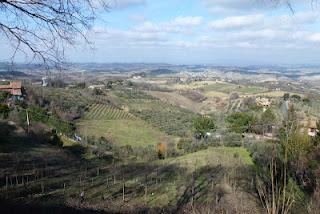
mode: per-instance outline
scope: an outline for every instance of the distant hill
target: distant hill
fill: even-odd
[[[13,77],[31,77],[31,75],[29,75],[23,72],[19,71],[1,71],[0,69],[0,77],[3,78],[9,79]]]
[[[169,69],[164,68],[160,68],[158,69],[154,69],[149,72],[150,77],[151,76],[166,75],[176,73],[176,71]]]

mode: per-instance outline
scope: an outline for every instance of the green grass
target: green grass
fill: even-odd
[[[216,91],[224,93],[229,93],[236,90],[238,87],[238,86],[233,84],[227,83],[212,83],[214,84],[210,84],[202,87],[202,88],[205,92],[212,91]]]
[[[245,93],[249,94],[253,94],[266,92],[269,90],[261,87],[253,86],[247,86],[245,87],[244,87],[236,89],[237,92]]]
[[[243,161],[243,164],[248,165],[248,166],[253,165],[253,162],[249,152],[244,148],[240,147],[209,147],[208,149],[188,154],[177,158],[173,158],[166,160],[172,163],[178,163],[187,168],[192,170],[195,167],[202,167],[208,164],[209,163],[213,163],[216,161],[223,161],[226,166],[230,167],[234,164],[235,164],[233,160],[235,155],[236,156],[240,156],[239,160]]]
[[[250,94],[262,93],[268,91],[267,89],[261,87],[255,86],[241,86],[229,83],[214,83],[202,87],[202,88],[205,92],[210,94],[210,91],[213,91],[225,93],[237,92],[241,93]]]
[[[130,91],[124,90],[119,92],[112,91],[109,94],[118,105],[119,106],[123,105],[128,107],[130,113],[136,117],[148,122],[151,126],[156,127],[161,131],[166,133],[170,135],[179,136],[183,136],[190,131],[191,126],[196,115],[192,111],[176,106],[167,103],[149,95],[147,95],[143,92],[138,90],[133,93]]]
[[[167,141],[168,137],[157,129],[152,127],[148,124],[143,121],[137,119],[135,120],[83,120],[78,123],[79,130],[82,135],[92,136],[99,137],[103,136],[110,140],[110,141],[119,145],[145,146],[150,145],[155,145],[158,143]]]
[[[223,184],[231,186],[232,182],[236,182],[238,186],[237,190],[243,199],[243,203],[247,204],[250,196],[246,191],[249,185],[247,182],[252,162],[250,155],[244,148],[214,147],[177,157],[168,158],[164,160],[147,161],[139,159],[118,161],[114,164],[104,159],[83,159],[77,149],[81,148],[79,144],[65,137],[61,136],[63,147],[54,146],[47,144],[31,143],[34,139],[30,139],[30,145],[28,141],[19,141],[19,137],[10,140],[21,150],[9,148],[1,150],[0,154],[1,166],[1,174],[13,175],[17,173],[21,183],[21,175],[26,172],[34,173],[34,169],[43,170],[44,166],[51,171],[46,170],[43,178],[37,178],[28,184],[11,187],[6,191],[0,192],[0,197],[8,196],[12,199],[16,199],[28,203],[31,199],[34,204],[46,204],[50,203],[65,204],[67,200],[79,200],[79,191],[85,191],[86,202],[93,206],[100,203],[102,194],[107,199],[105,204],[116,207],[108,207],[109,212],[118,210],[122,203],[122,178],[124,179],[126,190],[125,195],[126,205],[133,207],[138,207],[144,204],[149,207],[160,207],[175,206],[180,203],[187,203],[191,200],[188,189],[192,185],[192,181],[194,177],[197,192],[196,201],[212,203],[214,191],[210,188],[213,181],[214,185]],[[154,141],[153,137],[159,137],[159,132],[153,129],[142,121],[122,120],[106,121],[98,120],[83,121],[91,123],[94,128],[90,131],[102,131],[109,130],[111,136],[114,132],[118,137],[123,136],[123,140],[131,143],[138,139],[141,145]],[[45,184],[45,193],[41,194],[41,183]],[[146,196],[144,190],[146,184],[148,188],[148,192]],[[10,146],[0,140],[3,147]],[[116,176],[116,183],[112,181]],[[248,210],[253,208],[248,205]],[[26,197],[31,194],[32,198]],[[62,187],[66,185],[65,191]],[[97,169],[101,170],[97,174]]]

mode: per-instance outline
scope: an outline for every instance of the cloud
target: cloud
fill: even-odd
[[[307,37],[309,41],[316,42],[320,42],[320,33],[316,33],[314,34],[313,34]]]
[[[146,15],[140,14],[133,14],[128,16],[129,20],[134,21],[132,22],[137,22],[139,23],[144,22],[148,19],[144,16]]]
[[[134,30],[141,32],[158,32],[175,33],[188,34],[193,33],[193,29],[198,26],[202,25],[203,18],[198,16],[179,16],[170,21],[157,23],[152,22],[148,21],[134,27]]]
[[[222,19],[212,21],[208,23],[209,28],[216,30],[236,30],[238,31],[242,29],[254,29],[258,30],[265,29],[276,29],[289,30],[294,31],[298,29],[302,29],[317,23],[319,15],[314,12],[297,12],[296,14],[288,15],[266,15],[261,13],[259,14],[255,14],[240,16],[228,16]]]
[[[208,10],[210,12],[214,14],[242,14],[255,13],[258,11],[263,11],[277,8],[286,7],[288,11],[292,9],[294,11],[298,8],[303,4],[314,6],[318,3],[308,0],[289,0],[291,1],[285,0],[201,0],[204,5]],[[287,3],[290,2],[290,4]]]
[[[234,29],[245,28],[249,27],[263,24],[264,20],[264,16],[260,14],[255,14],[257,15],[238,16],[234,16],[223,18],[225,19],[217,20],[213,21],[209,23],[209,27],[215,29]]]
[[[170,23],[174,26],[181,26],[188,27],[197,26],[201,24],[203,20],[203,18],[198,16],[180,16],[178,17],[177,17]]]
[[[228,13],[233,13],[233,14],[246,12],[247,13],[251,11],[257,11],[255,10],[266,8],[267,4],[264,3],[264,1],[254,0],[202,0],[202,2],[209,11],[213,13],[217,13],[221,14]]]
[[[134,6],[138,6],[146,4],[146,1],[144,0],[110,0],[106,1],[106,4],[112,9],[123,9]]]

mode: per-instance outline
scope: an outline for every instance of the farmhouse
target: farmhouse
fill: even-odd
[[[10,83],[5,85],[0,85],[0,91],[5,91],[10,93],[11,95],[16,96],[22,96],[21,83],[21,81],[10,81]]]
[[[267,98],[262,98],[258,97],[257,99],[256,97],[256,103],[258,106],[265,107],[269,107],[271,105],[271,101]]]
[[[101,89],[99,90],[105,89],[106,86],[104,85],[91,85],[87,88],[92,90],[95,89]]]
[[[301,124],[302,128],[301,129],[302,132],[307,132],[307,134],[311,137],[315,137],[319,131],[317,128],[317,120],[314,118],[309,118],[307,119],[302,121]]]

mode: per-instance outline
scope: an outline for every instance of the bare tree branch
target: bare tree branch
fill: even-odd
[[[64,58],[65,47],[72,46],[79,37],[89,43],[86,36],[86,32],[91,28],[93,23],[97,16],[97,12],[108,9],[104,0],[28,0],[0,0],[0,32],[10,43],[14,50],[11,57],[12,62],[19,51],[27,57],[32,53],[32,60],[40,61],[49,66],[56,65],[60,65]]]

